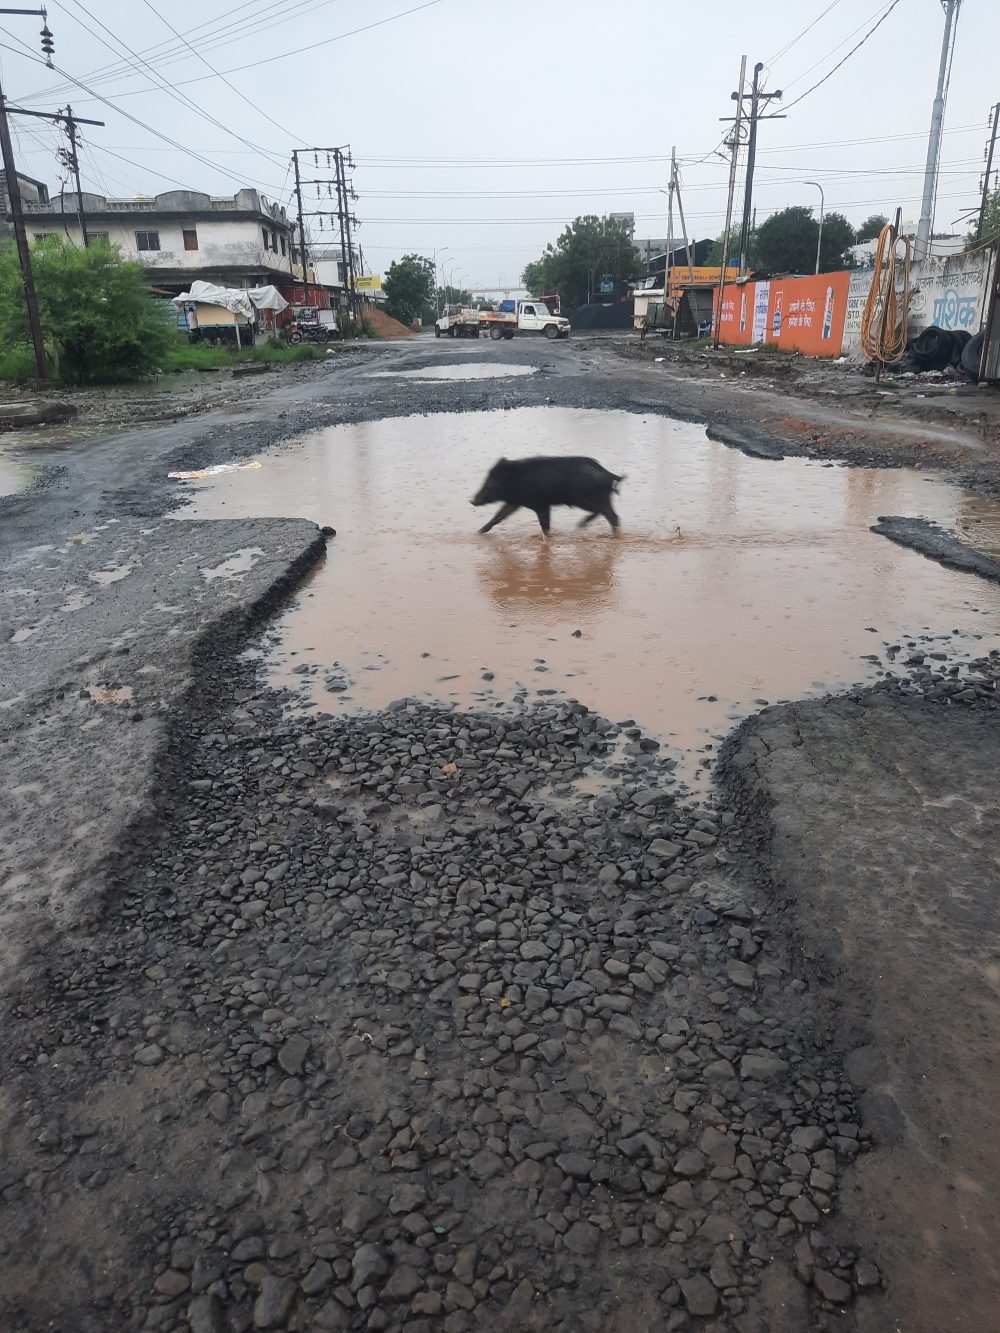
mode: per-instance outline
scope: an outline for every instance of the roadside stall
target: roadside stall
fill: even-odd
[[[173,304],[185,313],[188,331],[192,341],[202,341],[212,346],[218,343],[234,345],[238,351],[243,345],[252,345],[257,335],[274,336],[280,327],[280,317],[289,305],[273,285],[247,289],[227,288],[202,281],[194,281],[189,291],[172,298]]]

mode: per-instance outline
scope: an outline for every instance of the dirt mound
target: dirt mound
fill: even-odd
[[[365,311],[364,318],[366,322],[370,323],[380,337],[387,338],[413,337],[412,331],[398,321],[376,308]]]

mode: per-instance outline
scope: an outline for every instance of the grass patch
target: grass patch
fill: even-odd
[[[239,351],[222,346],[211,347],[203,343],[191,343],[186,334],[178,332],[172,335],[166,354],[161,358],[157,373],[176,373],[196,371],[200,369],[229,369],[252,362],[274,365],[322,360],[326,357],[326,345],[305,343],[291,348],[281,340],[274,338]],[[35,378],[36,372],[33,351],[29,347],[15,346],[0,355],[0,381],[19,384]],[[357,325],[352,322],[348,336],[379,338],[370,324]]]
[[[202,343],[190,343],[185,335],[178,334],[161,366],[166,373],[212,368],[224,369],[251,362],[277,364],[319,360],[325,357],[325,346],[307,343],[291,347],[276,339],[270,339],[266,342],[239,351],[223,346],[210,347]]]
[[[11,383],[22,384],[30,379],[34,379],[37,373],[34,352],[32,348],[21,346],[14,346],[0,356],[0,380]]]

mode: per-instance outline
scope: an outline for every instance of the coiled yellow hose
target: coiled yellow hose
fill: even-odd
[[[907,318],[911,248],[909,237],[898,234],[894,225],[888,223],[880,233],[875,255],[873,277],[861,319],[861,347],[868,360],[884,365],[901,361],[907,342]],[[902,262],[902,300],[900,305],[896,287],[896,261]],[[902,255],[896,253],[900,241],[903,245]]]

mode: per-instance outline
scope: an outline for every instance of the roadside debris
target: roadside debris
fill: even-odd
[[[202,469],[183,471],[176,471],[168,473],[168,478],[186,480],[210,477],[237,470],[245,470],[260,469],[263,465],[258,461],[252,461],[247,463],[234,463],[218,464]]]

